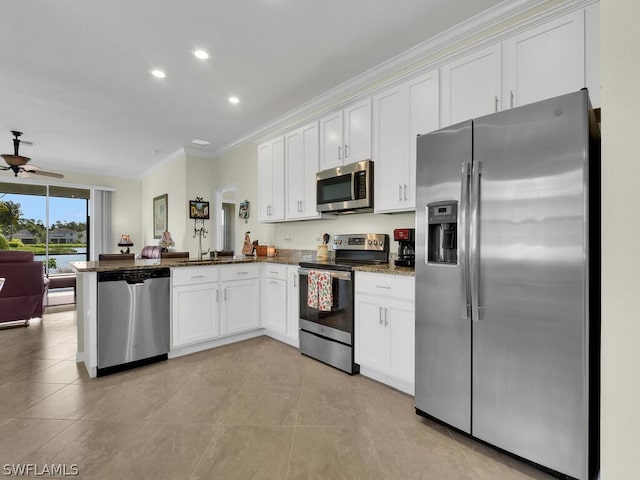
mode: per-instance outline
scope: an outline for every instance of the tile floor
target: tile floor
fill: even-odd
[[[68,307],[49,307],[43,321],[34,320],[28,328],[0,329],[0,465],[21,463],[78,465],[80,479],[429,479],[438,480],[550,478],[539,471],[414,414],[412,398],[362,376],[350,376],[301,355],[295,349],[264,337],[97,379],[89,379],[81,365],[75,363],[75,311]]]

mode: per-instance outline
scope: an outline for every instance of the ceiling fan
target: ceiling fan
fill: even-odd
[[[4,167],[0,167],[0,170],[13,170],[15,177],[28,178],[33,174],[57,178],[61,178],[65,177],[61,174],[45,171],[34,165],[27,165],[31,158],[19,155],[19,147],[21,142],[27,144],[32,144],[31,142],[21,141],[20,138],[23,132],[15,131],[10,132],[14,135],[13,143],[14,145],[14,154],[3,154],[0,156],[4,159],[8,166]]]

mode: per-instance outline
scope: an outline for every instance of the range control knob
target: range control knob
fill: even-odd
[[[371,246],[372,244],[372,240],[368,240],[368,245]]]

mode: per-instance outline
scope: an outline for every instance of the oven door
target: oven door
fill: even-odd
[[[301,268],[298,271],[300,280],[299,297],[300,319],[300,329],[338,341],[349,345],[353,344],[354,315],[353,310],[353,289],[352,272],[322,270],[330,276],[332,295],[332,303],[331,310],[324,311],[310,306],[308,301],[309,281],[308,276],[311,269]]]

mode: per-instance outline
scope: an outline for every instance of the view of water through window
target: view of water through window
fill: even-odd
[[[88,236],[88,205],[89,191],[85,190],[53,186],[0,183],[0,250],[17,250],[33,252],[35,259],[43,261],[46,272],[50,275],[72,272],[70,262],[87,260],[88,256],[87,240]]]

